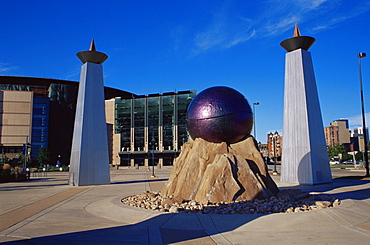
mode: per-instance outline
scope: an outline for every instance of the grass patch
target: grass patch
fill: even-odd
[[[347,168],[354,168],[354,166],[352,165],[331,165],[330,168],[344,168],[342,169]]]

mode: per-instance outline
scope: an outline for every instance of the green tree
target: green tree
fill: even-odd
[[[18,163],[20,165],[24,164],[25,162],[25,155],[21,154],[19,154]]]
[[[0,160],[0,164],[2,165],[5,164],[9,162],[9,158],[7,157],[8,156],[2,155]]]
[[[355,156],[356,161],[362,161],[363,159],[363,153],[359,151],[359,152],[356,153]]]
[[[344,155],[347,154],[346,150],[344,146],[339,144],[336,144],[332,146],[327,146],[329,158],[333,158],[339,155],[340,154]]]
[[[353,159],[353,155],[347,154],[349,153],[344,153],[342,156],[342,160],[347,161],[352,160]]]
[[[41,163],[45,164],[49,164],[50,163],[51,153],[47,148],[41,147],[39,150],[39,152],[37,156],[37,160],[41,165]]]

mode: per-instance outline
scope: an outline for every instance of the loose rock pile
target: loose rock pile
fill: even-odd
[[[172,213],[191,213],[214,214],[258,214],[281,213],[302,212],[321,209],[338,206],[340,204],[340,200],[329,195],[317,194],[310,194],[297,189],[282,190],[268,199],[258,199],[247,201],[243,201],[212,203],[207,202],[201,203],[191,200],[184,200],[178,197],[172,196],[167,197],[161,196],[161,192],[145,192],[139,195],[130,196],[122,199],[122,203],[131,206],[146,209]]]

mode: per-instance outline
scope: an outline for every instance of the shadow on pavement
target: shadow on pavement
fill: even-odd
[[[370,198],[370,188],[363,188],[360,186],[370,183],[370,180],[357,179],[351,178],[352,179],[343,178],[339,179],[333,179],[333,182],[329,184],[313,185],[301,185],[289,186],[279,187],[280,190],[293,189],[300,189],[307,192],[329,192],[324,194],[331,195],[342,200],[345,199],[364,200]]]
[[[171,244],[186,241],[191,241],[197,239],[208,239],[208,243],[203,241],[202,244],[216,244],[208,236],[230,231],[231,231],[249,222],[262,215],[245,215],[222,226],[223,230],[217,230],[212,223],[207,225],[211,227],[203,227],[201,223],[195,224],[194,230],[189,227],[186,229],[177,229],[168,225],[163,227],[163,223],[172,222],[180,222],[184,219],[180,216],[187,215],[198,215],[196,214],[164,214],[149,219],[139,223],[131,225],[120,226],[109,228],[77,232],[26,239],[15,241],[4,242],[3,244],[21,245],[44,244],[116,244]],[[193,244],[199,244],[198,241],[193,241]],[[199,221],[196,217],[195,219]]]
[[[232,231],[260,217],[270,215],[236,215],[232,218],[228,215],[181,214],[166,214],[156,216],[135,224],[102,229],[98,229],[64,234],[46,236],[2,243],[5,244],[73,244],[163,244],[170,244],[188,241],[190,243],[197,244],[200,242],[203,244],[215,244],[209,236]],[[359,180],[334,180],[332,184],[310,186],[304,185],[293,186],[304,191],[318,191],[316,192],[328,191],[343,187],[343,191],[331,194],[338,198],[343,199],[349,198],[357,200],[369,199],[370,188],[361,188],[360,185],[369,183],[369,181]],[[290,187],[283,187],[282,189],[292,188]]]
[[[131,184],[138,183],[153,182],[166,181],[169,179],[167,178],[163,179],[157,179],[145,180],[131,181],[111,182],[111,184]],[[138,194],[140,194],[139,192]]]
[[[370,177],[366,176],[339,176],[341,177],[336,177],[332,179],[348,179],[352,180],[350,179],[363,180],[369,180],[370,182]]]
[[[223,218],[231,215],[219,215],[213,216],[202,214],[170,214],[166,213],[148,219],[135,224],[119,226],[108,228],[98,229],[39,237],[6,242],[1,244],[64,244],[132,244],[169,244],[187,241],[194,244],[199,244],[199,239],[207,239],[208,243],[202,241],[202,244],[215,244],[209,236],[216,235],[234,230],[260,217],[270,215],[242,215],[234,214],[235,218],[227,219]],[[281,190],[288,189],[298,189],[309,192],[331,192],[329,194],[341,199],[349,199],[362,200],[369,199],[370,193],[370,188],[361,185],[370,184],[370,180],[344,179],[333,179],[333,183],[321,185],[301,185],[282,187],[278,188]],[[153,180],[147,180],[120,182],[115,182],[111,184],[125,184],[158,181],[164,181],[168,179],[155,179]],[[331,193],[332,189],[336,191]],[[79,228],[84,229],[84,227]]]
[[[59,186],[68,186],[68,183],[64,180],[57,179],[51,178],[45,178],[43,179],[37,179],[29,180],[22,182],[26,184],[23,185],[19,185],[20,182],[14,182],[18,185],[11,186],[13,185],[3,185],[3,187],[0,183],[0,191],[9,191],[25,189],[29,190],[29,189],[46,187]],[[53,182],[53,184],[34,184],[38,182],[42,183]],[[30,185],[26,185],[27,182],[27,184],[31,184]],[[9,184],[9,183],[10,182],[6,183]],[[59,183],[54,183],[57,182]]]
[[[39,182],[44,183],[48,182],[52,182],[55,184],[50,184],[30,185],[26,185],[6,186],[1,186],[0,184],[0,191],[9,191],[25,189],[29,190],[35,188],[45,187],[60,186],[68,186],[68,182],[63,179],[45,178],[43,179],[39,179],[29,180],[26,182],[30,183],[34,183]],[[128,181],[124,181],[116,182],[112,181],[111,184],[133,184],[137,183],[154,182],[167,181],[168,179],[169,178],[165,178],[161,179],[152,179],[148,180]],[[56,181],[61,182],[59,183],[55,183]],[[17,184],[19,183],[18,181]]]

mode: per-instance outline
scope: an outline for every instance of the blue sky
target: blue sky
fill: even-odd
[[[139,94],[191,90],[201,91],[209,87],[219,85],[230,86],[243,94],[250,103],[259,102],[256,111],[257,141],[266,142],[268,132],[278,130],[282,135],[285,50],[279,45],[282,40],[292,37],[294,26],[297,22],[302,35],[313,36],[317,41],[311,48],[324,126],[339,118],[349,118],[351,128],[361,126],[361,106],[359,94],[359,78],[357,52],[367,52],[369,57],[362,59],[362,66],[367,124],[370,124],[370,0],[237,0],[233,1],[205,0],[186,0],[84,1],[56,0],[42,1],[0,0],[1,15],[0,48],[0,75],[7,75],[51,78],[78,81],[81,63],[75,54],[89,48],[91,38],[95,39],[96,49],[110,56],[104,64],[104,85]]]

